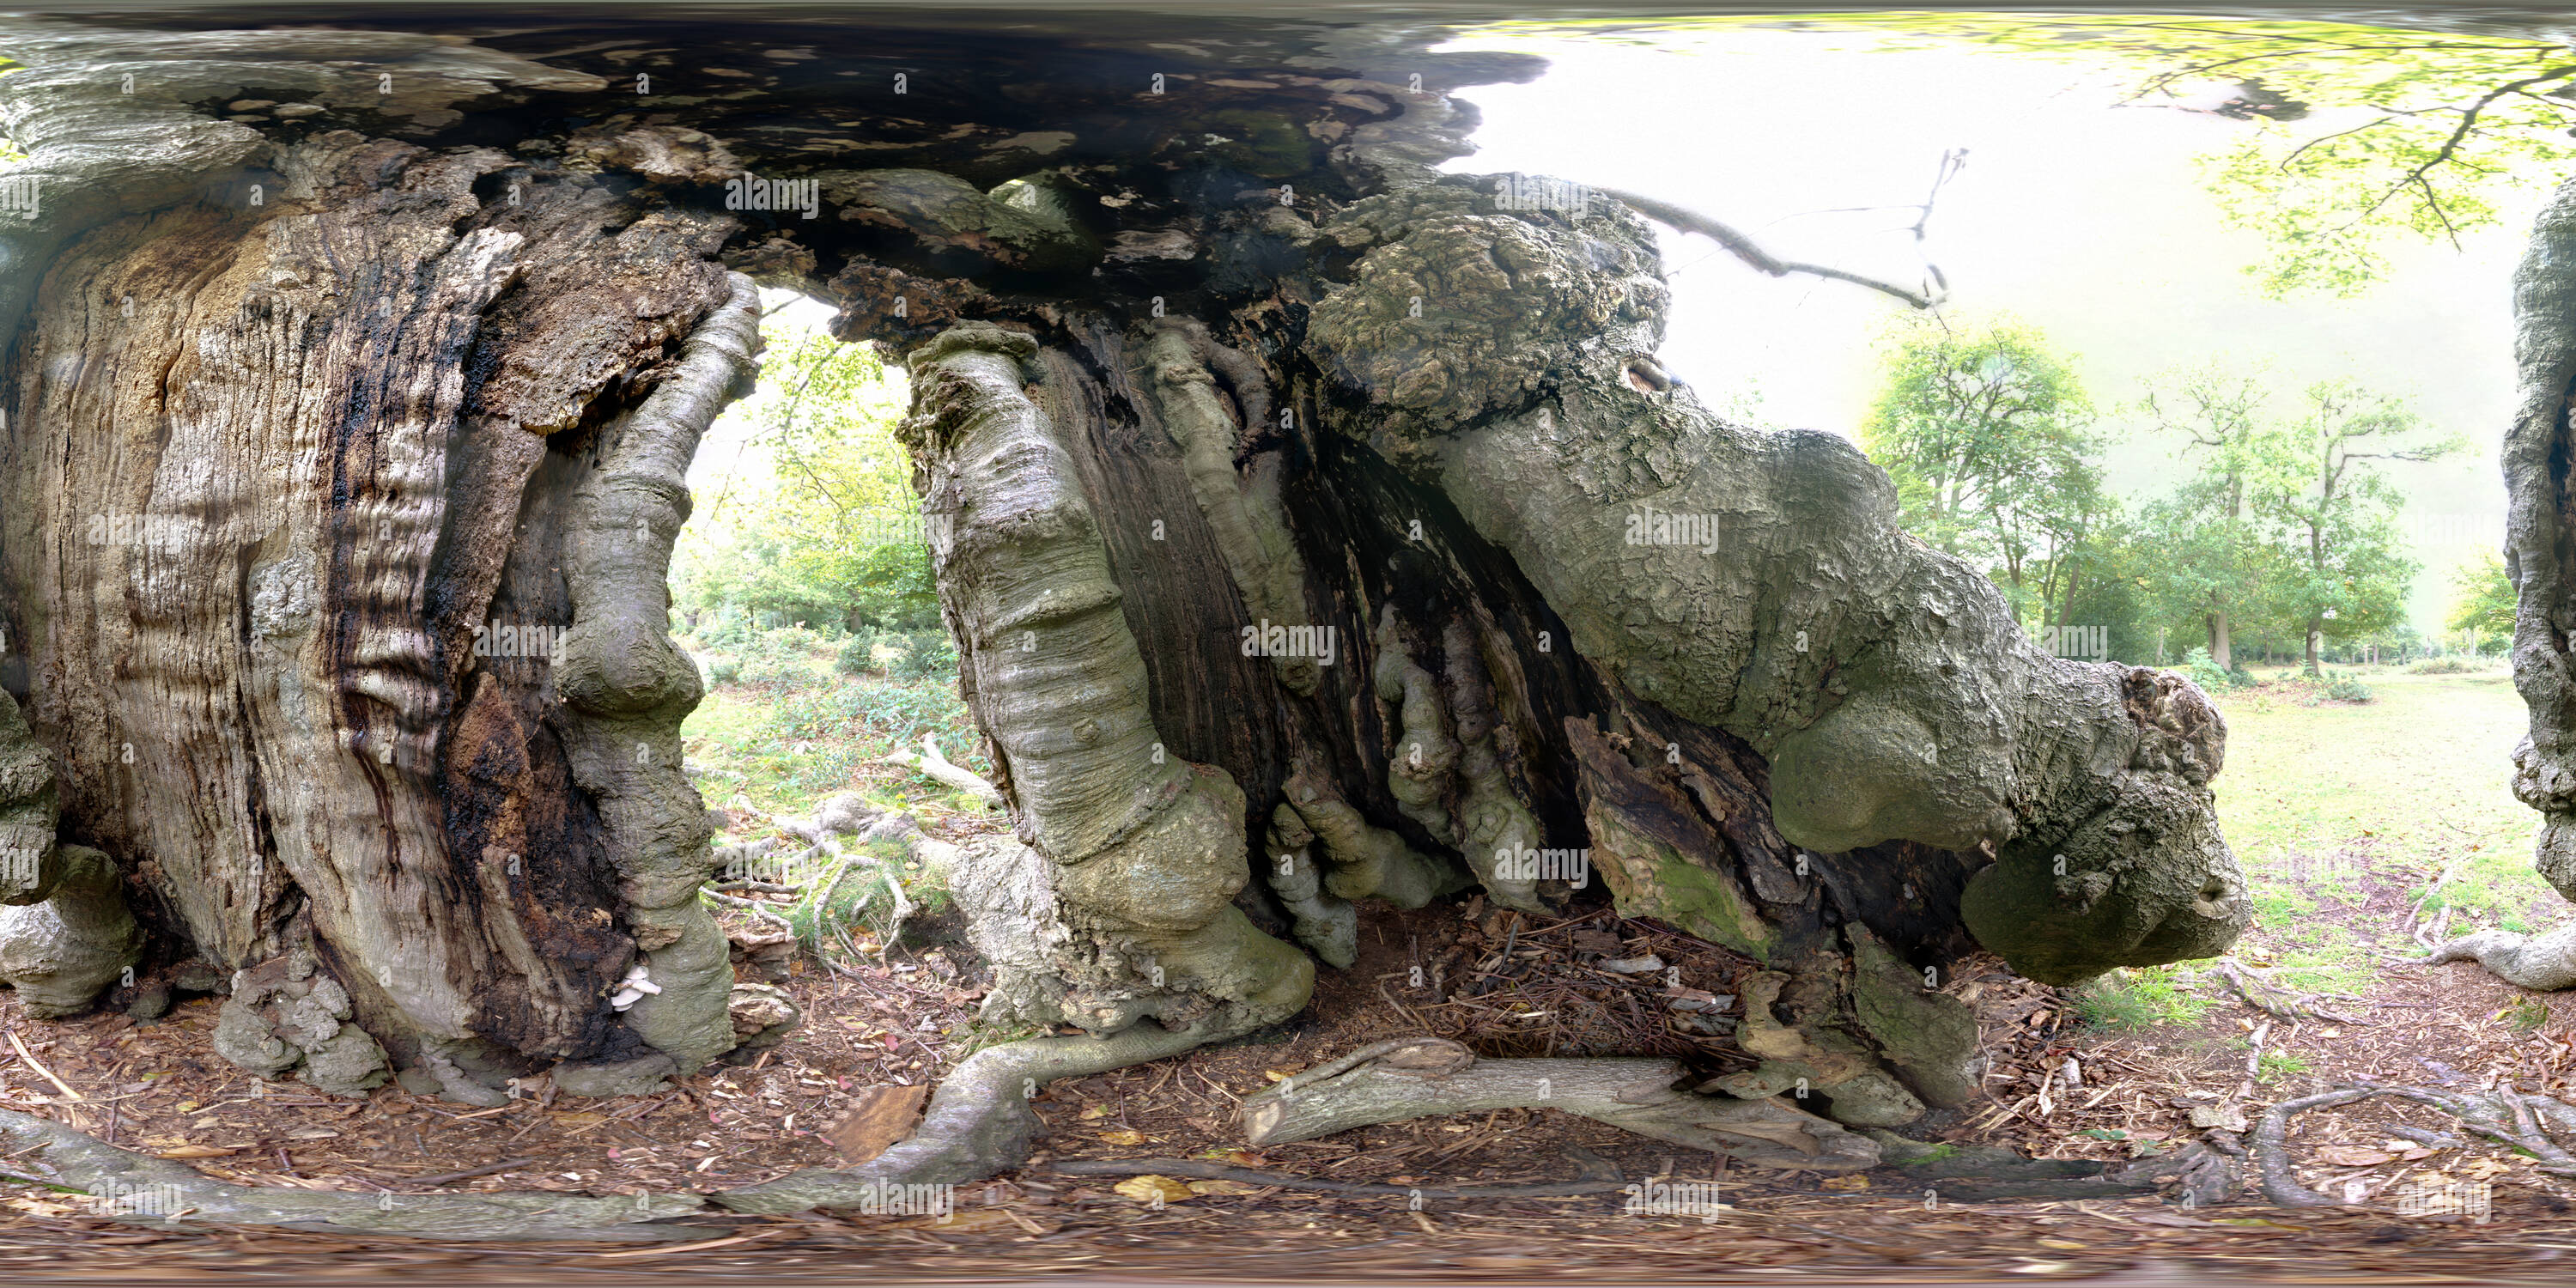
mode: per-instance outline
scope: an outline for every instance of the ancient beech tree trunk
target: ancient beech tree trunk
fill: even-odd
[[[37,739],[53,752],[63,832],[127,864],[194,952],[226,974],[273,963],[281,976],[326,977],[326,1006],[355,1029],[294,1035],[227,1023],[228,1056],[345,1092],[383,1080],[376,1044],[470,1098],[534,1060],[621,1061],[652,1055],[691,1069],[731,1046],[725,943],[695,894],[707,870],[704,810],[680,774],[677,725],[699,696],[697,671],[664,638],[666,554],[688,509],[681,478],[700,429],[750,375],[758,300],[714,258],[733,224],[719,214],[639,214],[588,175],[512,173],[509,155],[330,130],[282,143],[224,124],[249,147],[209,149],[215,167],[185,199],[121,214],[114,190],[175,152],[105,160],[44,186],[62,189],[20,244],[52,243],[24,277],[0,470],[0,552],[17,684]],[[20,53],[35,69],[7,79],[42,184],[58,151],[46,123],[88,111],[120,119],[261,85],[434,121],[444,102],[384,104],[376,67],[408,83],[444,75],[454,96],[585,79],[411,37],[344,38],[308,56],[372,55],[366,67],[260,61],[262,41],[198,40],[202,61],[151,65],[131,106],[113,77],[49,66],[42,43]],[[621,1016],[602,999],[636,960],[663,974],[663,991]]]
[[[2200,693],[2170,674],[2045,657],[1982,576],[1903,535],[1888,479],[1841,438],[1728,425],[1653,362],[1668,299],[1648,223],[1620,201],[1552,180],[1438,175],[1473,120],[1444,89],[1532,73],[1528,59],[1430,53],[1369,31],[1210,24],[1205,50],[1156,27],[687,31],[640,49],[570,27],[468,45],[378,33],[135,33],[20,27],[0,100],[56,199],[12,240],[0,571],[13,688],[56,776],[0,774],[0,826],[44,813],[25,844],[91,846],[129,876],[148,920],[239,980],[229,1055],[345,1090],[370,1080],[369,1044],[457,1095],[553,1060],[619,1077],[696,1066],[726,1048],[724,947],[695,897],[710,852],[675,740],[699,681],[664,637],[664,570],[695,435],[749,372],[755,279],[835,301],[837,332],[906,362],[916,401],[906,424],[944,608],[1015,832],[961,853],[953,878],[996,975],[990,1017],[1088,1031],[984,1052],[932,1106],[929,1132],[868,1174],[962,1180],[1026,1141],[1025,1086],[1274,1024],[1304,1006],[1316,971],[1350,965],[1361,917],[1469,891],[1539,913],[1597,877],[1622,905],[1759,959],[1740,1039],[1760,1063],[1704,1091],[1753,1103],[1797,1086],[1842,1124],[1893,1126],[1973,1093],[1975,1027],[1945,968],[1978,942],[2049,982],[2220,951],[2248,914],[2209,802],[2225,729]],[[852,1177],[827,1173],[727,1199],[742,1207],[831,1202]],[[604,995],[638,961],[664,990],[621,1013]],[[1877,1147],[1832,1128],[1841,1167]]]

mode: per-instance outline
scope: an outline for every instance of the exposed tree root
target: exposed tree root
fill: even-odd
[[[1930,1146],[1875,1129],[1869,1134],[1885,1148],[1890,1162],[1906,1180],[1936,1193],[1939,1199],[1963,1202],[2031,1200],[2072,1201],[2153,1194],[2172,1188],[2186,1206],[2213,1206],[2236,1201],[2239,1173],[2223,1152],[2195,1144],[2170,1155],[2153,1156],[2126,1163],[2022,1157],[1998,1146]]]
[[[1167,1159],[1061,1161],[1049,1165],[1054,1172],[1080,1176],[1153,1175],[1232,1181],[1323,1193],[1366,1195],[1392,1195],[1438,1199],[1561,1197],[1623,1191],[1629,1184],[1615,1166],[1592,1157],[1583,1168],[1586,1178],[1569,1182],[1506,1186],[1441,1187],[1338,1182],[1193,1160]]]
[[[2321,996],[2296,992],[2266,977],[2259,971],[2229,957],[2220,959],[2212,970],[2248,1005],[2278,1018],[2296,1020],[2325,1020],[2343,1024],[2364,1025],[2371,1022],[2325,1008],[2321,1003]]]
[[[477,1240],[651,1240],[705,1237],[705,1227],[653,1225],[703,1210],[705,1198],[691,1194],[590,1197],[552,1192],[495,1193],[471,1195],[370,1194],[252,1187],[218,1181],[183,1164],[117,1149],[69,1127],[17,1112],[0,1110],[0,1139],[23,1164],[33,1148],[54,1171],[51,1187],[76,1189],[95,1200],[94,1215],[125,1222],[156,1225],[265,1225],[306,1231]]]
[[[714,1202],[734,1211],[778,1214],[815,1208],[856,1206],[882,1194],[884,1185],[959,1184],[981,1179],[1023,1162],[1041,1125],[1029,1102],[1040,1088],[1054,1079],[1087,1076],[1182,1053],[1228,1034],[1166,1030],[1147,1021],[1112,1036],[1039,1038],[987,1048],[967,1058],[938,1086],[917,1133],[865,1165],[846,1169],[807,1169],[779,1179],[714,1195]]]
[[[0,1142],[14,1158],[41,1157],[55,1175],[27,1182],[86,1194],[98,1201],[95,1215],[131,1223],[161,1225],[264,1225],[311,1231],[484,1240],[654,1240],[704,1236],[705,1227],[652,1225],[702,1211],[709,1202],[742,1213],[777,1214],[882,1201],[887,1186],[969,1183],[1022,1163],[1042,1125],[1028,1103],[1040,1087],[1058,1078],[1086,1076],[1179,1054],[1229,1033],[1173,1030],[1142,1023],[1114,1036],[1040,1038],[991,1047],[971,1055],[940,1085],[916,1134],[860,1168],[803,1170],[778,1179],[709,1196],[692,1194],[591,1197],[544,1191],[487,1193],[467,1196],[305,1191],[244,1186],[218,1181],[183,1164],[112,1147],[74,1128],[13,1111],[0,1111]]]
[[[2496,976],[2519,987],[2536,991],[2557,991],[2576,986],[2576,921],[2530,936],[2499,929],[2482,930],[2441,944],[2420,964],[2431,965],[2460,961],[2475,961]]]
[[[2538,1170],[2564,1176],[2576,1176],[2576,1160],[2548,1135],[2541,1122],[2545,1118],[2562,1131],[2576,1126],[2576,1105],[2502,1086],[2491,1092],[2452,1095],[2413,1086],[2371,1083],[2279,1102],[2268,1109],[2257,1124],[2249,1142],[2259,1185],[2266,1198],[2283,1207],[2341,1206],[2340,1201],[2304,1187],[2296,1179],[2284,1149],[2288,1121],[2310,1109],[2338,1106],[2384,1095],[2414,1101],[2454,1116],[2469,1130],[2525,1152],[2539,1160]]]
[[[1480,1060],[1459,1043],[1427,1037],[1374,1043],[1245,1099],[1241,1110],[1247,1141],[1255,1146],[1311,1139],[1362,1126],[1439,1114],[1551,1107],[1695,1149],[1726,1153],[1756,1166],[1839,1173],[1864,1169],[1881,1161],[1878,1144],[1777,1098],[1753,1099],[1702,1096],[1674,1088],[1686,1075],[1675,1061],[1651,1058],[1529,1059]]]

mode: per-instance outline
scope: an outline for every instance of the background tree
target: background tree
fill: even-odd
[[[2502,558],[2493,550],[2482,550],[2456,567],[2452,573],[2453,595],[2445,622],[2446,629],[2466,634],[2476,649],[2512,638],[2517,594]]]
[[[2403,599],[2417,565],[2402,554],[2396,518],[2404,499],[2375,463],[2428,461],[2461,449],[2456,437],[2427,443],[2406,441],[2423,431],[2421,420],[2398,399],[2368,392],[2350,381],[2328,381],[2308,387],[2300,419],[2256,434],[2257,459],[2252,484],[2255,510],[2286,529],[2294,572],[2277,586],[2277,607],[2300,625],[2307,673],[2318,674],[2323,641],[2354,638],[2387,628],[2403,617]]]
[[[2137,406],[2159,432],[2181,440],[2179,455],[2193,466],[2193,474],[2169,495],[2145,506],[2136,536],[2154,555],[2153,594],[2166,614],[2201,627],[2215,664],[2224,672],[2235,669],[2234,635],[2246,618],[2262,611],[2278,574],[2277,554],[2261,529],[2251,496],[2258,467],[2261,419],[2268,396],[2260,376],[2228,372],[2214,364],[2174,371],[2150,381]]]
[[[727,417],[753,426],[675,551],[673,580],[677,601],[693,611],[729,607],[791,621],[912,630],[937,624],[937,600],[907,461],[893,431],[904,399],[902,384],[866,346],[846,344],[773,314],[763,324],[766,378],[756,395],[728,410]]]
[[[2063,602],[2058,593],[2070,582],[2086,533],[2110,512],[2097,469],[2089,462],[2091,405],[2068,363],[2031,327],[2006,318],[1969,329],[1934,321],[1904,322],[1890,340],[1886,382],[1862,427],[1862,444],[1897,484],[1904,525],[1934,547],[1984,568],[2007,592],[2017,617],[2043,620]]]

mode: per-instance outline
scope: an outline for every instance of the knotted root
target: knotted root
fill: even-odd
[[[2482,930],[2441,944],[2421,965],[2433,965],[2459,961],[2474,961],[2504,981],[2533,991],[2557,991],[2576,986],[2576,921],[2530,936],[2499,929]]]

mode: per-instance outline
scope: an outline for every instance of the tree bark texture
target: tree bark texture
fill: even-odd
[[[1803,1080],[1841,1122],[1883,1126],[1969,1094],[1975,1033],[1946,968],[1977,942],[2049,982],[2222,950],[2248,913],[2209,801],[2225,727],[2201,694],[2170,674],[2045,657],[1982,575],[1903,534],[1888,479],[1842,438],[1728,425],[1654,363],[1668,297],[1648,224],[1615,198],[1535,177],[1439,175],[1474,119],[1445,89],[1534,73],[1534,60],[1430,53],[1383,31],[1247,26],[1197,52],[1127,20],[990,33],[795,30],[830,58],[771,61],[781,31],[687,32],[703,48],[610,58],[568,27],[462,44],[397,33],[148,33],[21,25],[0,106],[62,196],[9,239],[7,435],[0,460],[0,610],[33,737],[55,762],[61,836],[112,858],[152,919],[272,999],[344,1001],[345,1021],[454,1088],[509,1066],[664,1056],[689,1069],[724,1049],[724,950],[695,893],[712,862],[676,742],[699,681],[664,638],[666,565],[696,434],[748,374],[756,306],[743,276],[833,300],[839,336],[878,343],[912,374],[911,448],[944,609],[1016,833],[958,856],[959,895],[996,970],[992,1018],[1074,1026],[1154,1052],[1274,1023],[1303,1007],[1316,969],[1351,963],[1361,909],[1482,890],[1499,905],[1541,912],[1596,875],[1630,914],[1663,918],[1763,964],[1743,1040],[1763,1061],[1723,1094],[1761,1100]],[[250,92],[321,107],[292,119],[214,119]],[[664,990],[621,1015],[602,998],[639,958]],[[484,656],[477,632],[548,641],[543,658]],[[834,61],[912,72],[903,97]],[[272,1023],[240,1046],[274,1062]],[[761,67],[716,84],[693,67]]]

